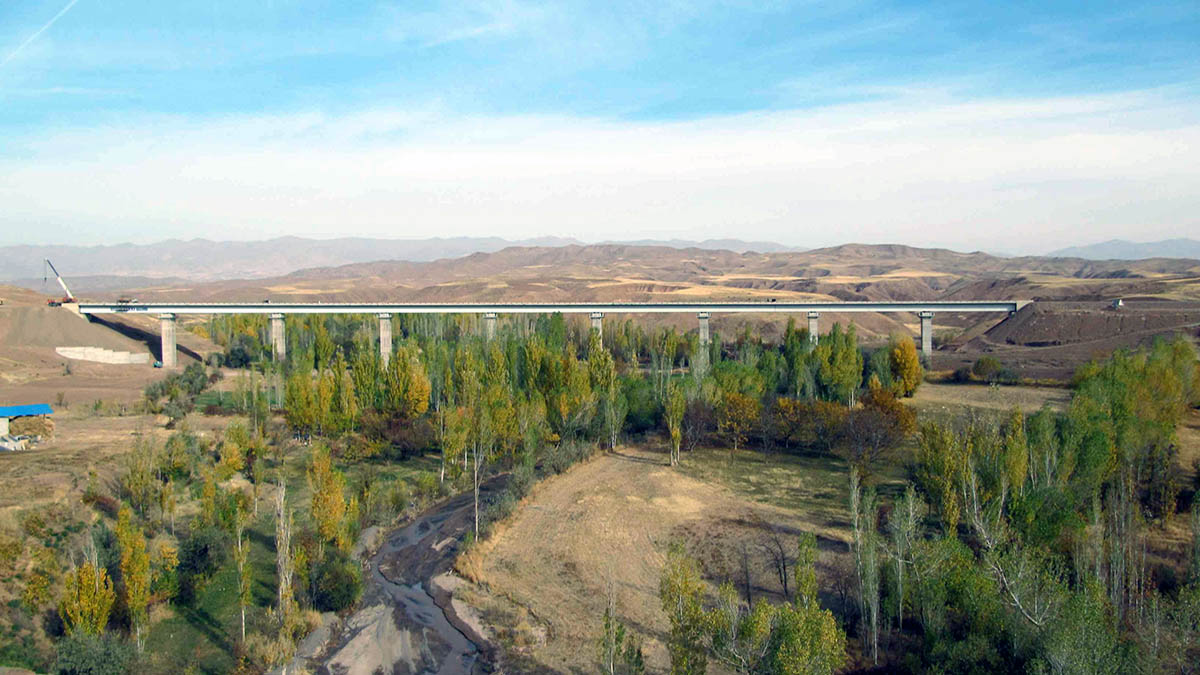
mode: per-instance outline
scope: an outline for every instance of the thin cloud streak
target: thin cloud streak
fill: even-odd
[[[76,5],[79,0],[70,0],[58,13],[45,24],[31,35],[2,60],[0,60],[0,68],[4,67],[24,49],[58,21],[63,16]]]

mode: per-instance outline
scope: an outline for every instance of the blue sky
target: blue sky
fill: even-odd
[[[571,235],[582,239],[733,236],[811,246],[862,240],[1029,252],[1113,237],[1148,239],[1199,233],[1200,9],[1195,3],[966,3],[612,2],[602,3],[454,2],[174,2],[13,0],[0,10],[0,243],[152,241],[168,237],[251,238],[289,234],[312,236]]]

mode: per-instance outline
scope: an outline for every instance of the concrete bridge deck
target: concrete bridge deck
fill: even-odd
[[[385,363],[392,352],[392,314],[476,313],[484,315],[486,336],[494,336],[497,314],[588,313],[594,330],[602,331],[602,319],[605,313],[694,313],[698,317],[701,344],[709,342],[709,320],[711,313],[806,313],[809,331],[815,340],[820,313],[916,313],[921,319],[921,352],[927,364],[932,356],[932,320],[935,312],[955,312],[960,313],[993,312],[1014,313],[1029,302],[1022,301],[928,301],[906,302],[719,302],[510,303],[281,303],[264,301],[260,303],[80,303],[77,310],[82,314],[157,314],[161,322],[163,365],[169,368],[177,366],[175,331],[176,316],[182,314],[269,314],[270,318],[272,348],[276,358],[286,357],[284,314],[376,314],[380,323],[380,351]]]
[[[507,313],[535,314],[548,313],[697,313],[701,312],[720,313],[880,312],[885,313],[908,312],[1014,312],[1029,303],[1021,301],[919,301],[911,302],[694,302],[678,303],[651,302],[571,303],[293,303],[281,302],[243,303],[79,303],[79,311],[85,314],[133,313],[179,314],[375,314]]]

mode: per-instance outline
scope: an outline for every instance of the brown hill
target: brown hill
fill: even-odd
[[[843,301],[1011,299],[1068,304],[1046,305],[1046,312],[1066,311],[1070,303],[1104,303],[1117,297],[1200,302],[1200,261],[1175,259],[1128,261],[1096,261],[1073,258],[1004,258],[977,252],[970,253],[896,245],[852,244],[810,251],[761,253],[689,248],[609,244],[542,247],[518,247],[429,262],[382,261],[309,269],[269,278],[154,287],[136,290],[138,298],[175,301],[444,302],[487,301],[665,301],[718,300]],[[1000,346],[1082,343],[1095,331],[1106,334],[1112,329],[1107,322],[1066,317],[1023,337],[1015,326],[1012,340],[984,335],[998,322],[996,316],[941,313],[934,327],[957,350],[954,363]],[[828,315],[821,318],[822,331],[834,321],[854,322],[868,339],[880,339],[895,331],[916,332],[917,317],[904,315]],[[776,334],[785,316],[714,316],[715,328],[729,334],[747,322]],[[1178,312],[1147,320],[1161,331],[1187,329],[1190,319]],[[694,329],[694,318],[652,316],[651,321]],[[1057,358],[1047,368],[1061,375],[1072,367],[1072,358]],[[1144,308],[1134,302],[1122,316],[1129,327]]]

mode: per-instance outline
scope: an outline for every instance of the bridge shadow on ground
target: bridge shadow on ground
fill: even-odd
[[[669,462],[665,453],[661,459],[657,457],[648,457],[640,456],[616,450],[609,453],[612,456],[620,459],[626,461],[655,465],[668,466]]]
[[[117,320],[110,320],[102,318],[97,315],[87,315],[88,320],[110,329],[126,337],[145,345],[157,361],[162,361],[161,335]],[[203,363],[203,357],[195,351],[177,343],[177,350],[181,355]]]

